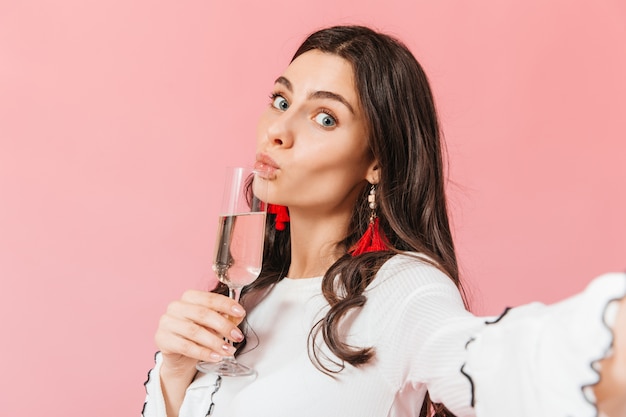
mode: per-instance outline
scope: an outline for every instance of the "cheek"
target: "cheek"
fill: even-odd
[[[294,166],[298,167],[298,180],[316,189],[336,191],[340,189],[350,189],[363,180],[369,165],[366,161],[366,155],[358,156],[359,150],[345,150],[329,149],[321,146],[305,149],[293,160]]]

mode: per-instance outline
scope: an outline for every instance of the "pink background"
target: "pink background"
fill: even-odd
[[[451,164],[451,207],[463,275],[472,288],[474,311],[496,315],[505,306],[538,300],[550,303],[581,289],[595,274],[626,268],[626,4],[625,0],[577,1],[564,0],[500,1],[372,1],[322,0],[298,4],[281,0],[216,2],[212,1],[20,1],[0,0],[0,415],[138,415],[144,399],[143,382],[154,352],[153,332],[168,302],[190,287],[206,288],[224,165],[250,162],[254,153],[255,125],[274,81],[305,34],[321,26],[347,22],[368,24],[399,36],[411,47],[430,75],[445,129]]]

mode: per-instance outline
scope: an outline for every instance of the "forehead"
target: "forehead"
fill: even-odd
[[[301,90],[302,92],[309,93],[317,91],[328,91],[339,94],[351,102],[353,106],[358,107],[358,95],[355,82],[353,68],[351,63],[338,55],[322,52],[318,50],[312,50],[304,53],[291,62],[282,75],[291,82],[295,91]]]

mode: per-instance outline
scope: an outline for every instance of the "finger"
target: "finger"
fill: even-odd
[[[237,326],[243,318],[239,317],[234,318],[223,314],[202,305],[188,303],[181,301],[177,301],[170,304],[166,315],[182,320],[192,322],[205,328],[223,337],[236,342],[242,341],[244,337],[242,333]]]
[[[184,356],[198,360],[219,360],[223,356],[234,354],[235,349],[224,341],[222,337],[207,329],[191,321],[178,319],[170,316],[164,315],[161,320],[159,328],[155,337],[156,342],[159,349],[166,354],[180,354]]]
[[[220,294],[203,291],[193,290],[187,290],[181,298],[181,301],[188,302],[188,303],[201,305],[229,316],[243,318],[245,315],[245,310],[240,304],[228,297]]]
[[[181,338],[170,338],[165,342],[157,343],[159,349],[166,359],[169,355],[183,356],[198,361],[214,362],[219,361],[223,356],[204,346],[196,344],[188,340]]]

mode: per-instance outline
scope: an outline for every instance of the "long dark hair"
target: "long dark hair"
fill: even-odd
[[[310,35],[294,54],[292,61],[307,51],[317,50],[344,58],[352,65],[359,97],[368,127],[368,140],[371,151],[379,166],[379,182],[376,190],[380,226],[389,240],[390,248],[386,251],[367,253],[354,257],[346,253],[329,268],[322,281],[322,292],[330,306],[329,313],[313,327],[309,336],[309,351],[315,365],[324,372],[331,373],[341,372],[347,362],[356,367],[369,362],[375,354],[374,347],[354,347],[346,343],[345,336],[339,330],[339,324],[349,311],[363,307],[367,300],[364,291],[384,262],[396,253],[408,251],[425,254],[461,289],[456,258],[447,211],[444,186],[445,182],[440,127],[430,87],[423,69],[405,45],[393,37],[359,26],[339,26],[320,30]],[[274,226],[274,217],[269,217],[263,268],[260,277],[244,291],[248,294],[263,290],[285,277],[291,261],[289,227],[282,231],[277,231]],[[367,229],[370,211],[367,201],[368,188],[365,183],[361,195],[354,208],[348,234],[340,244],[349,249]],[[441,406],[431,404],[427,397],[421,415],[447,416],[451,414]],[[313,341],[320,336],[338,360],[321,356]]]

